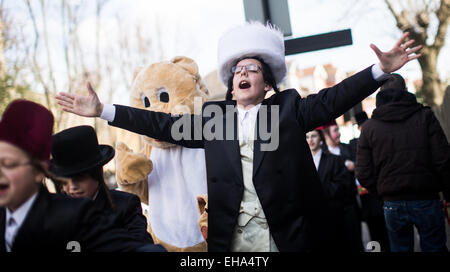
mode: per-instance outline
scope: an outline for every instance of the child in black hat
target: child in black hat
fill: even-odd
[[[64,179],[56,177],[48,171],[52,144],[52,132],[54,120],[52,113],[41,105],[27,100],[15,100],[7,107],[0,122],[0,252],[66,252],[72,250],[85,252],[98,251],[106,252],[117,251],[162,251],[163,249],[149,242],[136,238],[123,228],[114,226],[109,217],[93,207],[93,203],[86,199],[74,199],[58,194],[50,194],[43,184],[44,176],[55,182],[64,182]]]
[[[103,166],[113,158],[115,153],[114,149],[108,145],[99,145],[95,130],[90,126],[78,126],[61,131],[53,136],[52,160],[50,162],[50,171],[58,176],[69,178],[69,182],[62,186],[62,191],[66,194],[75,198],[85,197],[93,200],[95,207],[103,211],[107,212],[109,217],[115,226],[126,229],[132,235],[139,240],[153,242],[152,238],[147,231],[147,224],[146,219],[142,212],[139,199],[136,195],[124,192],[108,189],[105,183],[103,175]]]

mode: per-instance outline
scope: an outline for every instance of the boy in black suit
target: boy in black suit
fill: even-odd
[[[0,252],[66,252],[70,250],[87,252],[92,251],[157,251],[162,249],[147,242],[141,242],[131,236],[123,229],[117,228],[112,225],[109,219],[98,210],[94,208],[91,201],[86,199],[73,199],[57,194],[50,194],[43,185],[44,176],[56,182],[64,182],[64,180],[56,177],[48,171],[52,141],[53,114],[42,106],[33,102],[25,100],[15,100],[7,107],[0,122]]]

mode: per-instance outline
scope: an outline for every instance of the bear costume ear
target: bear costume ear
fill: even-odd
[[[144,67],[140,66],[134,69],[133,78],[133,82],[135,81],[137,76],[143,69],[143,68]]]
[[[181,56],[176,56],[178,57],[174,57],[171,61],[173,63],[179,65],[187,71],[192,75],[197,77],[198,75],[198,67],[196,63],[191,59],[187,57]]]

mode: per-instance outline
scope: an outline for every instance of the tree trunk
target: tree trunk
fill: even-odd
[[[434,107],[441,104],[442,102],[444,91],[439,75],[437,71],[437,52],[432,48],[428,47],[424,47],[422,57],[418,59],[422,72],[422,85],[419,92],[424,98],[423,102],[430,107]]]

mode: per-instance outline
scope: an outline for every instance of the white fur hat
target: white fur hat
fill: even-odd
[[[273,26],[269,25],[265,26],[258,22],[251,22],[231,29],[221,36],[218,45],[218,69],[219,77],[226,86],[228,83],[228,79],[232,76],[231,69],[235,62],[240,58],[248,56],[257,56],[261,58],[268,64],[272,71],[275,80],[278,85],[283,80],[286,75],[285,51],[283,34]]]

